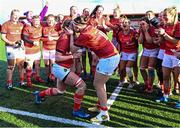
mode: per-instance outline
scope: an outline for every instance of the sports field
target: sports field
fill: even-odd
[[[27,88],[18,87],[18,81],[17,68],[15,71],[13,78],[15,89],[11,91],[5,89],[6,79],[6,63],[4,43],[1,40],[0,45],[0,127],[63,127],[92,126],[90,121],[87,119],[74,118],[71,114],[73,106],[73,92],[76,90],[68,87],[67,92],[63,95],[56,96],[52,97],[47,97],[46,101],[39,105],[34,105],[34,97],[32,93],[36,90],[42,90],[54,85],[49,85],[36,83],[32,84],[35,86],[31,89]],[[117,86],[118,84],[118,75],[113,75],[107,84],[107,92],[109,100],[108,103],[110,107],[109,112],[111,120],[102,124],[103,126],[118,127],[180,127],[180,110],[176,109],[172,107],[174,103],[178,100],[178,96],[176,95],[171,96],[171,100],[168,104],[162,103],[156,103],[155,100],[157,97],[157,89],[156,84],[154,87],[154,92],[151,94],[146,94],[141,90],[142,84],[137,85],[132,89],[127,89],[127,84],[122,88]],[[88,80],[84,82],[86,82],[88,86],[84,100],[83,106],[87,112],[87,108],[95,105],[97,101],[96,93],[94,88],[92,84],[92,80]],[[45,71],[42,65],[42,77],[46,79]],[[139,73],[139,81],[142,82],[141,76]],[[89,113],[94,116],[98,113]],[[157,85],[157,78],[155,82]]]

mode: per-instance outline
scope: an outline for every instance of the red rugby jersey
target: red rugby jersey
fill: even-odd
[[[111,18],[109,22],[113,25],[115,26],[115,25],[119,26],[120,20],[119,18]],[[113,29],[113,37],[116,37],[117,35],[117,33],[119,29],[117,28],[118,29]],[[110,27],[112,26],[107,25]]]
[[[25,28],[23,30],[23,35],[24,35],[28,36],[30,40],[39,42],[40,43],[40,40],[42,36],[42,28],[41,26],[37,28],[36,28],[32,26],[25,26]],[[24,42],[26,54],[34,54],[40,52],[40,44],[38,46],[31,44],[27,42]]]
[[[54,37],[59,37],[59,32],[58,32],[56,27],[58,26],[55,25],[51,27],[47,26],[43,27],[43,33],[42,31],[43,34],[43,38],[44,36],[45,40],[43,40],[43,48],[47,50],[55,50],[57,41],[53,40],[54,41],[49,41],[48,38],[49,36]]]
[[[169,25],[165,26],[165,32],[169,35],[173,37],[180,37],[180,31],[179,33],[180,29],[179,27],[178,27],[180,22],[179,22],[175,25]],[[165,53],[170,55],[174,55],[173,50],[177,50],[176,46],[177,45],[172,42],[165,40],[166,47],[165,48]]]
[[[10,41],[15,42],[21,40],[21,36],[23,27],[23,24],[19,22],[16,24],[15,24],[10,21],[5,22],[2,26],[2,31],[1,29],[2,34],[6,34],[6,38]]]
[[[159,48],[159,45],[155,44],[152,42],[153,43],[148,43],[145,37],[144,31],[143,33],[143,47],[150,50],[152,49]],[[156,36],[155,35],[155,28],[152,26],[151,25],[148,31],[149,35],[152,37]]]
[[[136,34],[135,31],[131,30],[130,31],[126,36],[123,32],[124,31],[120,31],[118,34],[118,40],[121,42],[119,42],[121,47],[121,51],[123,52],[130,53],[137,53],[138,49],[137,44],[135,41],[136,37],[135,38]]]
[[[63,56],[67,56],[70,55],[70,39],[66,34],[62,32],[59,39],[58,39],[56,47],[56,51],[62,53]],[[62,61],[55,61],[58,65],[68,68],[70,68],[73,63],[73,59],[68,59],[70,60]]]
[[[117,54],[118,52],[117,50],[105,34],[101,31],[97,29],[90,25],[88,26],[84,29],[84,30],[80,32],[80,34],[76,40],[75,43],[75,45],[82,47],[84,47],[88,48],[92,51],[100,58],[105,58],[110,57]]]
[[[100,30],[106,34],[107,31],[106,30],[102,25],[103,25],[103,22],[106,23],[105,17],[103,15],[100,19],[92,17],[90,19],[88,24],[98,28]]]

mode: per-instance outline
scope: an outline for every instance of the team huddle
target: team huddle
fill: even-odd
[[[78,14],[78,9],[75,5],[70,7],[70,15],[65,17],[61,14],[57,16],[50,14],[45,17],[48,10],[48,2],[39,15],[33,15],[32,11],[25,12],[26,19],[19,21],[20,11],[15,9],[11,11],[10,19],[2,25],[1,34],[2,32],[2,39],[5,43],[6,47],[7,65],[7,83],[6,88],[9,90],[13,89],[13,83],[12,79],[15,66],[17,65],[20,80],[19,81],[19,87],[25,86],[33,88],[32,77],[34,77],[35,81],[42,83],[50,83],[55,82],[57,87],[52,87],[42,91],[34,91],[36,105],[37,104],[41,104],[46,96],[52,96],[65,93],[67,85],[77,88],[74,94],[74,103],[72,115],[82,118],[90,118],[90,114],[87,113],[80,107],[87,87],[84,79],[93,78],[93,82],[98,98],[97,104],[93,107],[87,110],[100,113],[97,116],[90,119],[93,123],[99,123],[110,120],[107,103],[106,83],[114,72],[118,72],[120,77],[118,86],[123,86],[126,81],[126,77],[128,78],[129,88],[133,88],[138,83],[138,50],[140,43],[143,47],[143,51],[140,60],[140,70],[144,83],[144,92],[150,95],[153,91],[153,84],[155,77],[155,70],[157,74],[161,91],[161,97],[156,100],[156,102],[168,102],[171,91],[171,80],[173,80],[174,86],[173,88],[175,93],[179,94],[180,88],[180,23],[178,20],[178,16],[176,7],[170,7],[165,9],[156,17],[153,11],[147,11],[144,16],[139,22],[139,26],[138,30],[131,26],[131,21],[125,15],[121,15],[121,11],[118,5],[114,10],[112,16],[104,16],[103,12],[104,8],[100,5],[97,5],[91,13],[88,8],[84,8],[82,14]],[[43,80],[40,75],[40,65],[41,55],[44,61],[47,78],[47,81]],[[90,65],[90,75],[87,74],[86,67],[86,56],[88,56]],[[112,40],[111,42],[107,35],[109,31],[113,31]],[[176,104],[176,108],[180,108],[180,101]],[[25,75],[27,84],[24,83]],[[170,79],[172,73],[174,79]]]

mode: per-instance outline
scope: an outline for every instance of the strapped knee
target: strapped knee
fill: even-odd
[[[126,72],[128,76],[128,77],[132,77],[133,76],[132,71],[130,67],[126,67]]]
[[[80,78],[75,82],[74,86],[81,90],[85,90],[86,89],[86,85],[84,81]]]

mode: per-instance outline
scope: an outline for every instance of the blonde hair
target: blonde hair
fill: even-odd
[[[124,19],[122,20],[127,19],[127,16],[126,15],[122,15],[122,17],[121,15],[119,19]]]
[[[126,17],[124,17],[123,22],[126,21],[130,24],[130,19],[129,19]]]
[[[173,24],[176,24],[178,21],[178,16],[177,9],[174,5],[173,7],[171,7],[164,9],[164,13],[166,13],[172,16],[173,18]]]
[[[115,11],[119,13],[120,15],[121,13],[120,6],[118,5],[117,4],[116,8],[112,9]]]

